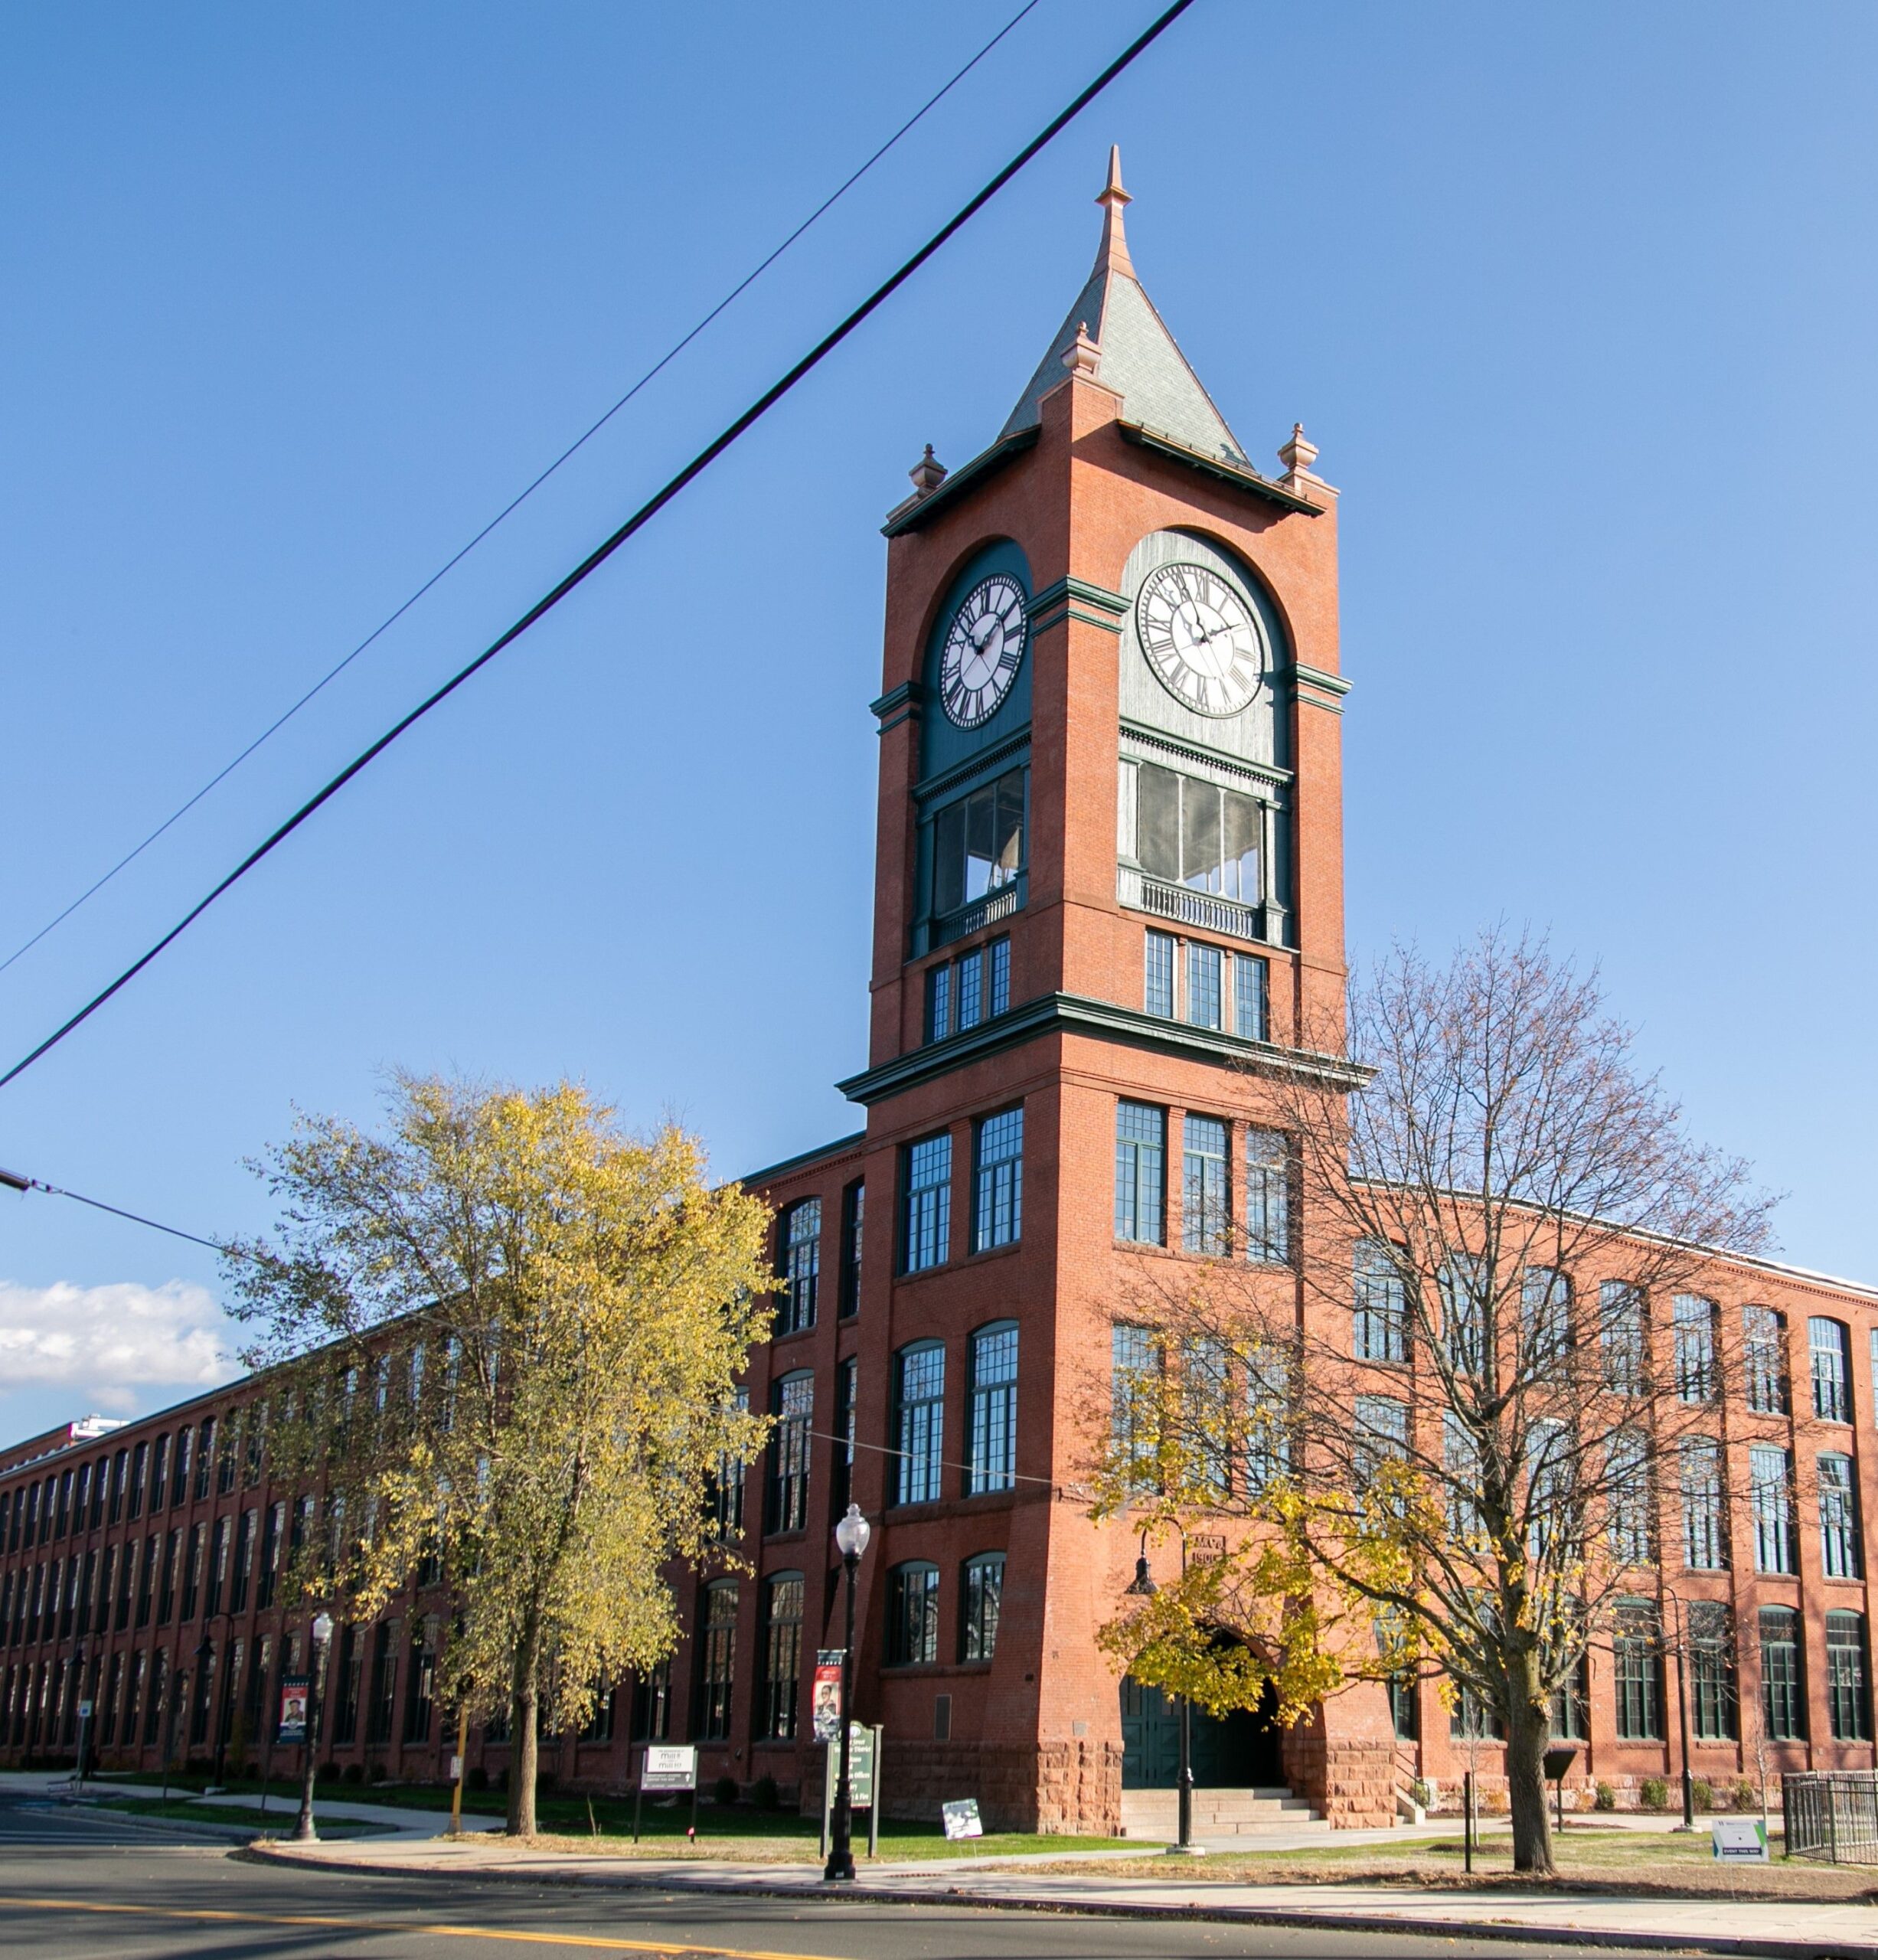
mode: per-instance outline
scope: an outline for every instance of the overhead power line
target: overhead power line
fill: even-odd
[[[29,1176],[0,1169],[0,1187],[24,1193],[33,1191],[61,1197],[154,1230],[228,1255],[234,1250],[224,1243]]]
[[[191,810],[379,639],[604,427],[812,227],[966,77],[1040,4],[1040,0],[1027,0],[1018,11],[874,152],[580,436],[332,668],[132,848],[0,962],[2,973],[68,919]]]
[[[395,741],[557,606],[848,338],[1193,4],[1194,0],[1174,0],[1164,11],[906,262],[575,567],[478,655],[386,730],[272,832],[136,961],[0,1076],[0,1088],[11,1083],[75,1031],[174,942],[193,923]]]

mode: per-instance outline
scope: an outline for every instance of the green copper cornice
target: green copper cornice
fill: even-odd
[[[1359,1089],[1373,1072],[1341,1058],[1285,1048],[1155,1016],[1110,1002],[1059,993],[1040,997],[975,1028],[923,1046],[836,1085],[849,1099],[870,1106],[1013,1047],[1059,1032],[1111,1040],[1217,1064],[1309,1075],[1347,1092]]]
[[[880,722],[877,733],[883,734],[907,719],[916,719],[923,710],[923,690],[917,682],[906,682],[870,704],[870,710]]]
[[[1032,597],[1027,609],[1034,632],[1041,632],[1071,617],[1119,635],[1122,632],[1122,618],[1128,609],[1128,602],[1123,596],[1070,576],[1057,581]]]
[[[1290,671],[1299,701],[1341,715],[1342,698],[1350,691],[1352,683],[1343,677],[1295,662]],[[1313,698],[1325,695],[1330,698]]]
[[[1004,438],[952,472],[926,495],[910,499],[895,509],[882,528],[882,534],[890,539],[923,526],[936,511],[947,506],[967,488],[984,480],[1038,440],[1041,430],[1034,426]]]
[[[1194,449],[1186,444],[1137,424],[1118,420],[1116,428],[1124,439],[1220,481],[1236,489],[1289,511],[1315,517],[1324,514],[1324,507],[1295,495],[1248,468]]]

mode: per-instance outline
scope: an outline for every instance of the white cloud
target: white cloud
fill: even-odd
[[[155,1384],[194,1389],[212,1387],[237,1373],[231,1329],[211,1293],[199,1285],[175,1281],[154,1288],[132,1282],[84,1287],[64,1282],[35,1289],[0,1280],[0,1390],[57,1387],[72,1389],[89,1406],[127,1413],[138,1406],[137,1387]]]

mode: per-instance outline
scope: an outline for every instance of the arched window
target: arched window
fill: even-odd
[[[1723,1570],[1727,1565],[1727,1554],[1721,1454],[1719,1445],[1712,1439],[1697,1436],[1684,1438],[1680,1443],[1680,1466],[1683,1508],[1685,1564],[1692,1570]]]
[[[959,1659],[963,1664],[988,1662],[995,1658],[1006,1560],[1005,1554],[1001,1551],[977,1554],[965,1561],[962,1571],[961,1606],[962,1622]]]
[[[887,1639],[887,1664],[891,1666],[930,1664],[937,1661],[939,1573],[936,1565],[915,1560],[894,1567],[889,1574]]]
[[[1861,1612],[1834,1610],[1824,1615],[1827,1692],[1831,1734],[1837,1741],[1867,1742],[1872,1737],[1867,1690],[1865,1620]]]
[[[1677,1392],[1680,1401],[1698,1404],[1713,1400],[1718,1391],[1715,1332],[1716,1309],[1713,1302],[1693,1295],[1678,1295],[1673,1302],[1673,1325]]]
[[[1805,1700],[1801,1688],[1798,1612],[1786,1607],[1763,1607],[1758,1617],[1766,1733],[1771,1740],[1789,1740],[1805,1737]]]
[[[780,1276],[784,1282],[777,1331],[779,1334],[793,1334],[812,1328],[815,1323],[818,1284],[821,1207],[820,1198],[808,1198],[793,1205],[784,1214],[780,1231]]]
[[[804,1576],[796,1571],[772,1574],[764,1583],[764,1666],[760,1734],[770,1740],[791,1740],[796,1739],[804,1597]]]
[[[943,1436],[944,1348],[939,1342],[931,1341],[912,1344],[894,1356],[894,1456],[893,1501],[901,1504],[935,1501],[940,1497]]]
[[[1849,1423],[1852,1419],[1849,1331],[1840,1321],[1815,1316],[1808,1321],[1808,1344],[1815,1416],[1823,1420]]]
[[[1746,1397],[1749,1408],[1756,1413],[1785,1415],[1789,1412],[1785,1316],[1765,1306],[1750,1305],[1743,1308],[1744,1351]]]
[[[772,1413],[775,1419],[770,1443],[766,1509],[766,1530],[772,1534],[801,1530],[805,1527],[813,1408],[813,1375],[807,1370],[782,1377],[772,1389]]]
[[[736,1580],[723,1579],[714,1582],[704,1588],[697,1616],[698,1688],[696,1733],[701,1740],[724,1740],[730,1736],[735,1671],[738,1589]]]
[[[1817,1460],[1817,1466],[1822,1565],[1824,1576],[1854,1579],[1862,1576],[1862,1563],[1852,1459],[1838,1452],[1821,1452]]]
[[[1007,1320],[979,1329],[972,1335],[970,1346],[970,1431],[966,1495],[1011,1489],[1014,1486],[1018,1339],[1017,1324]]]
[[[1662,1736],[1660,1631],[1654,1605],[1647,1599],[1628,1599],[1618,1601],[1613,1640],[1615,1679],[1616,1731],[1620,1740],[1661,1740]]]

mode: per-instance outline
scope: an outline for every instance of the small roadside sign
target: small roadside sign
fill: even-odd
[[[93,1714],[93,1704],[90,1700],[80,1700],[77,1711],[80,1720],[89,1720]]]
[[[981,1838],[983,1834],[977,1800],[968,1798],[942,1803],[942,1808],[945,1834],[949,1841]]]
[[[1712,1824],[1713,1856],[1715,1860],[1726,1862],[1771,1862],[1765,1826],[1759,1819],[1746,1818],[1716,1819]]]
[[[697,1780],[697,1749],[692,1746],[648,1746],[645,1750],[639,1786],[644,1791],[694,1791]]]

